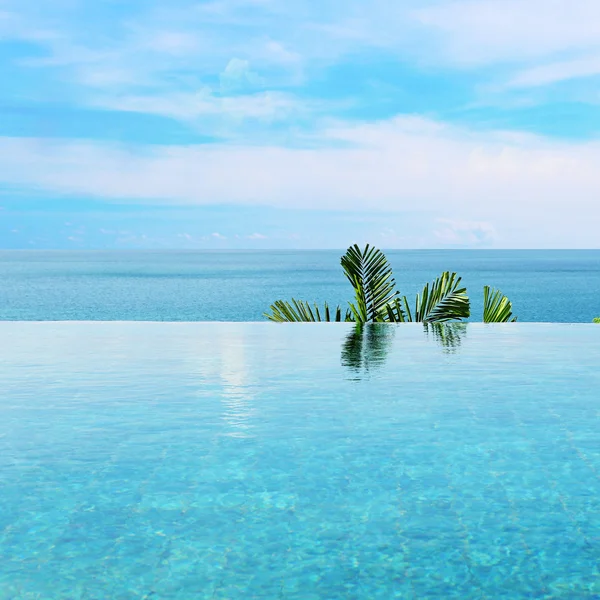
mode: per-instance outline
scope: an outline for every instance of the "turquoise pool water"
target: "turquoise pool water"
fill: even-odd
[[[0,592],[1,599],[198,599],[291,598],[295,599],[484,598],[600,598],[600,326],[526,324],[425,329],[418,325],[382,326],[357,332],[347,324],[315,325],[49,322],[0,324]]]

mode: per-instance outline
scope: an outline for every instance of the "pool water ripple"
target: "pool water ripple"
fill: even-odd
[[[456,330],[461,345],[450,349],[419,325],[381,326],[357,335],[352,326],[197,323],[70,323],[1,323],[0,354],[0,599],[263,598],[315,599],[470,598],[600,598],[600,347],[600,328],[589,325],[473,325]],[[374,354],[368,347],[379,336]]]

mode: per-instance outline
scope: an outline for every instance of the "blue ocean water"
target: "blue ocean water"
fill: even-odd
[[[0,331],[0,379],[0,598],[5,599],[271,599],[461,599],[600,598],[600,552],[600,337],[597,325],[471,325],[425,329],[419,325],[378,325],[359,331],[347,324],[301,325],[191,323],[2,323]]]
[[[342,251],[197,252],[193,251],[0,251],[0,320],[51,320],[254,321],[263,319],[263,314],[275,299],[297,298],[346,304],[353,293],[342,273],[339,262]],[[521,321],[588,322],[600,314],[600,251],[387,251],[401,292],[412,296],[444,270],[456,271],[462,275],[472,300],[472,320],[481,320],[483,286],[487,284],[498,287],[513,300],[515,313]]]

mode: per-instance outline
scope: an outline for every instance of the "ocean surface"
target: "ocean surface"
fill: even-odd
[[[0,328],[0,374],[0,599],[13,600],[266,600],[463,600],[600,599],[600,370],[600,338],[597,325],[525,324],[503,325],[457,324],[425,330],[420,324],[366,326],[362,332],[350,324],[274,326],[268,323],[2,323]]]
[[[0,251],[0,320],[104,320],[187,321],[258,321],[274,300],[294,297],[312,301],[346,304],[352,297],[352,291],[340,268],[341,251]],[[411,296],[444,270],[456,271],[462,276],[472,301],[472,321],[481,320],[483,285],[488,284],[499,288],[513,300],[514,311],[520,321],[587,322],[600,315],[600,251],[387,251],[401,293]]]

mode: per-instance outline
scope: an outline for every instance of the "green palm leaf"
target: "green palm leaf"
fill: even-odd
[[[413,319],[409,318],[410,310],[406,297],[405,296],[401,298],[394,298],[394,300],[386,305],[385,310],[384,320],[388,322],[399,323],[409,322]]]
[[[493,323],[516,322],[517,318],[512,315],[512,302],[498,290],[486,285],[484,288],[484,308],[483,319],[484,323]]]
[[[392,275],[392,269],[383,252],[367,244],[362,251],[356,243],[348,249],[346,253],[341,259],[341,264],[345,274],[355,291],[355,303],[350,303],[350,308],[356,322],[373,322],[383,320],[387,311],[387,307],[396,297],[398,293],[395,289],[395,281]]]
[[[593,323],[600,324],[600,317],[597,317],[593,319]]]
[[[445,272],[430,284],[426,284],[421,293],[417,295],[413,311],[411,311],[406,296],[402,300],[402,304],[406,312],[406,321],[413,322],[435,323],[459,320],[470,317],[470,302],[465,287],[460,287],[461,279],[456,273]]]
[[[310,303],[300,300],[292,299],[291,302],[279,300],[270,306],[271,313],[263,313],[270,320],[276,322],[330,322],[353,321],[352,314],[348,309],[343,316],[341,307],[337,306],[335,311],[331,311],[329,305],[325,302],[322,310],[315,302],[311,307]]]

